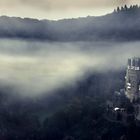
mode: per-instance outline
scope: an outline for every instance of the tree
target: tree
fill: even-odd
[[[121,11],[125,11],[125,9],[122,5],[121,10]]]
[[[127,12],[128,9],[127,4],[126,6],[125,4],[124,8]]]
[[[117,12],[120,12],[120,8],[118,6],[117,8]]]

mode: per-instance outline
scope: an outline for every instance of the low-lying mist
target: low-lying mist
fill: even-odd
[[[140,42],[125,42],[121,43],[109,42],[111,43],[103,42],[75,42],[71,43],[67,42],[63,43],[57,42],[39,42],[34,40],[30,41],[14,39],[8,40],[10,39],[0,39],[0,82],[1,86],[10,86],[14,88],[16,92],[22,95],[29,96],[35,96],[40,95],[44,93],[49,93],[49,92],[65,86],[73,84],[89,72],[99,71],[101,72],[111,70],[119,70],[125,67],[127,62],[127,58],[135,56],[140,56]]]

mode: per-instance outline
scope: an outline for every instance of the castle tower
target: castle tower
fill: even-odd
[[[125,87],[126,91],[126,95],[131,101],[138,100],[140,97],[140,58],[139,58],[133,57],[135,58],[128,59],[128,62],[126,74],[125,80],[126,79]]]

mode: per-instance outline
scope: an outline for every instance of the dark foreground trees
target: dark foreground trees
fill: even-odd
[[[36,101],[28,100],[14,100],[9,102],[9,98],[11,95],[10,91],[6,94],[1,91],[0,96],[1,101],[0,104],[0,139],[3,140],[135,140],[139,140],[140,136],[140,128],[139,123],[131,123],[127,125],[120,122],[114,121],[106,118],[105,114],[106,110],[106,103],[107,99],[112,98],[114,91],[119,89],[123,87],[123,82],[124,72],[110,72],[105,74],[96,73],[83,79],[84,80],[79,81],[75,87],[69,87],[69,88],[57,91],[57,93],[50,97],[44,98]]]

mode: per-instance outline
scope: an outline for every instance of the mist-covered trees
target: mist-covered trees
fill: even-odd
[[[123,5],[125,6],[117,7],[118,8],[114,10],[114,12],[118,12],[131,11],[131,12],[138,11],[140,12],[140,7],[137,5],[131,5],[128,7],[127,5]]]
[[[41,40],[58,41],[92,41],[94,40],[98,41],[102,40],[109,41],[107,40],[124,41],[128,41],[140,40],[140,33],[139,35],[140,27],[139,25],[140,21],[139,17],[140,15],[140,9],[138,5],[131,5],[129,8],[126,4],[125,6],[116,8],[113,13],[108,14],[104,16],[99,17],[95,17],[89,16],[84,18],[70,19],[59,20],[57,21],[41,20],[25,18],[24,19],[20,18],[12,17],[12,18],[4,16],[0,17],[0,37],[9,38],[35,39]]]
[[[140,127],[134,124],[130,124],[129,126],[123,124],[123,123],[110,120],[105,117],[106,108],[105,104],[106,104],[107,99],[112,98],[113,94],[115,90],[119,90],[123,86],[123,82],[124,72],[110,72],[108,73],[95,73],[92,75],[86,77],[78,82],[77,81],[77,86],[59,90],[54,94],[35,101],[31,100],[17,100],[10,98],[11,101],[9,103],[9,97],[12,97],[12,93],[2,94],[3,92],[1,89],[0,100],[1,98],[0,107],[0,139],[13,140],[108,140],[112,139],[115,140],[119,140],[122,138],[126,138],[126,140],[139,140],[140,137],[138,132]]]

